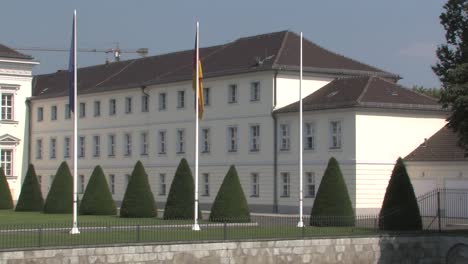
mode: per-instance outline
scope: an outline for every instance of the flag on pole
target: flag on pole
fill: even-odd
[[[196,33],[195,42],[194,56],[193,63],[193,89],[196,94],[197,84],[197,80],[198,82],[198,89],[199,93],[198,102],[198,114],[199,112],[198,118],[201,119],[203,118],[204,107],[204,103],[203,88],[202,81],[203,77],[201,60],[199,56],[198,35]],[[197,78],[197,67],[198,69],[198,81]]]
[[[69,61],[69,70],[68,68],[69,74],[69,111],[74,112],[74,80],[75,60],[75,22],[76,18],[74,14],[73,18],[72,35],[70,52]]]

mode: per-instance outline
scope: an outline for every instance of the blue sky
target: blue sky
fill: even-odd
[[[0,43],[16,48],[24,47],[69,48],[70,44],[72,12],[77,9],[78,16],[78,47],[104,49],[115,47],[116,42],[124,49],[148,48],[151,55],[193,48],[195,21],[200,20],[200,46],[220,44],[245,36],[253,35],[289,29],[298,32],[303,31],[304,37],[330,50],[402,76],[400,83],[407,86],[422,85],[429,87],[436,87],[440,85],[438,80],[430,68],[436,61],[435,48],[444,41],[444,31],[438,19],[445,1],[439,0],[395,0],[391,1],[357,0],[350,1],[342,0],[315,1],[245,0],[228,1],[220,0],[175,0],[171,1],[141,0],[136,1],[110,0],[88,0],[74,1],[52,0],[34,1],[17,0],[13,1],[2,1],[0,12]],[[68,64],[68,54],[59,52],[42,52],[22,51],[33,56],[42,63],[34,70],[35,74],[53,72],[59,69],[66,69]],[[79,67],[103,63],[107,55],[99,53],[80,53],[78,59]],[[123,54],[122,59],[135,58],[130,54]]]

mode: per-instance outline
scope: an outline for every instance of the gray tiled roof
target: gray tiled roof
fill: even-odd
[[[458,137],[456,133],[452,130],[446,126],[445,126],[432,136],[425,142],[405,157],[404,161],[468,161],[468,156],[465,156],[466,152],[463,148],[458,145]]]
[[[346,77],[336,79],[303,99],[303,111],[310,111],[328,109],[356,107],[388,108],[397,109],[409,109],[428,110],[443,111],[441,107],[435,99],[415,92],[405,88],[391,81],[379,77],[371,76],[359,76],[355,77]],[[299,101],[278,109],[275,113],[299,112]]]
[[[33,59],[31,56],[23,54],[19,52],[4,45],[0,44],[0,57],[4,58],[8,58],[23,59],[29,60]]]
[[[299,61],[299,36],[293,32],[286,31],[241,38],[227,44],[203,48],[200,51],[203,66],[204,78],[258,71],[275,70],[298,71]],[[89,93],[136,87],[170,82],[190,80],[192,76],[193,49],[172,53],[82,68],[78,69],[78,93]],[[303,63],[305,72],[327,73],[348,76],[353,75],[379,75],[387,78],[398,79],[398,76],[329,51],[305,39],[303,45]],[[65,70],[55,73],[36,76],[33,91],[33,98],[56,97],[68,95],[68,74]]]

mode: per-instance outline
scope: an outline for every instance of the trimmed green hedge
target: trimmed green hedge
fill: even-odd
[[[88,183],[80,204],[79,213],[83,215],[116,215],[117,212],[114,200],[113,200],[111,192],[109,190],[108,184],[106,178],[102,169],[100,166],[96,166],[93,171]]]
[[[57,213],[73,213],[73,178],[67,163],[63,161],[57,171],[46,199],[44,206],[44,213],[48,213],[52,214]]]
[[[216,197],[211,209],[210,218],[209,216],[210,221],[221,222],[250,222],[250,213],[246,198],[243,191],[237,172],[234,165],[232,165],[226,175]]]
[[[310,224],[314,226],[354,226],[355,220],[355,216],[351,201],[348,192],[348,190],[338,163],[336,159],[332,157],[329,161],[323,177],[320,184],[311,212]]]
[[[383,230],[422,230],[422,221],[417,201],[414,190],[404,164],[402,159],[400,157],[396,163],[386,190],[385,196],[379,216],[379,228]]]
[[[30,164],[24,180],[22,186],[21,191],[15,210],[18,211],[42,211],[44,206],[44,201],[34,167],[32,164]]]
[[[4,169],[0,167],[0,209],[12,209],[13,207],[13,202],[8,182],[5,175],[4,170]]]
[[[164,219],[194,219],[194,180],[189,165],[184,157],[180,162],[178,166],[174,177],[172,182],[166,203],[164,213]],[[199,218],[201,218],[201,214],[199,214]]]
[[[135,166],[133,171],[125,193],[120,211],[120,217],[130,218],[147,217],[157,217],[157,210],[155,200],[148,181],[148,176],[146,173],[142,163],[138,161]]]

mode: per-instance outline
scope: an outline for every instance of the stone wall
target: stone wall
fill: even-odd
[[[446,259],[450,259],[450,263],[468,263],[468,252],[462,251],[468,244],[468,237],[448,235],[426,235],[424,236],[397,236],[338,238],[337,239],[323,238],[300,240],[210,243],[190,244],[112,246],[93,248],[69,248],[0,252],[0,263],[10,264],[35,263],[60,264],[111,263],[185,263],[198,264],[223,263],[227,264],[242,263],[246,264],[281,263],[357,263],[361,264],[372,263],[446,263]],[[453,254],[447,258],[448,253]]]

